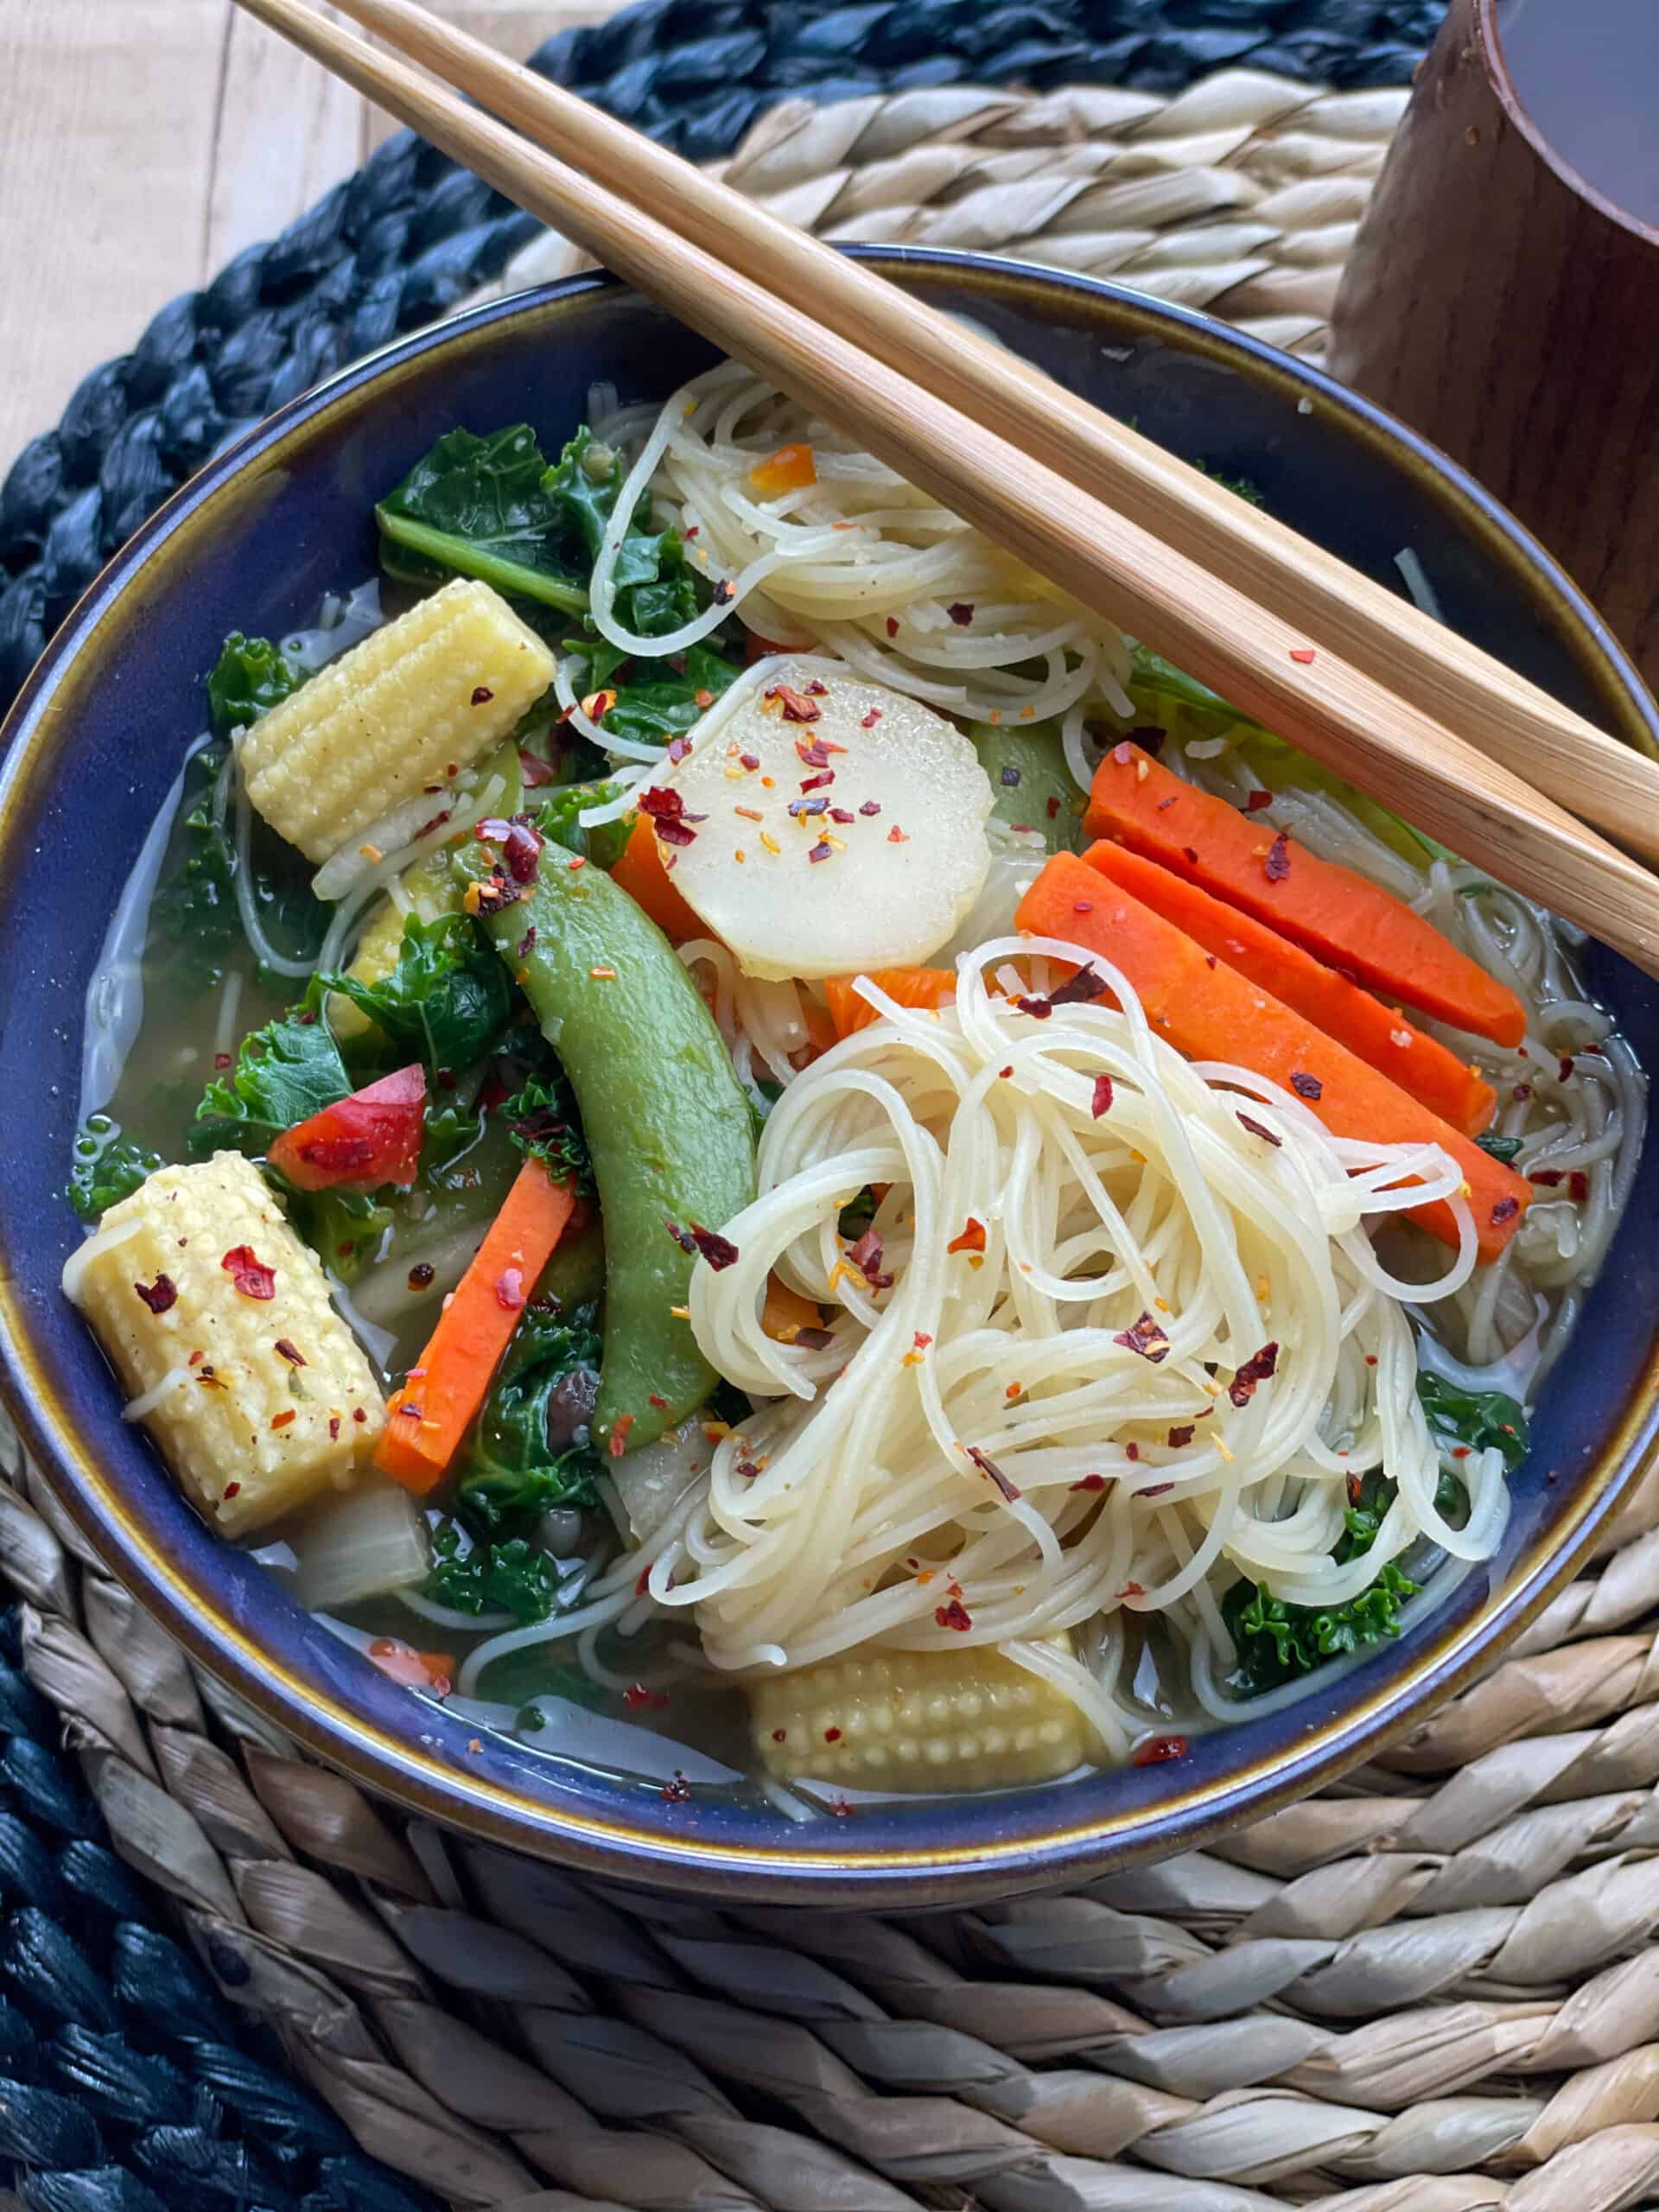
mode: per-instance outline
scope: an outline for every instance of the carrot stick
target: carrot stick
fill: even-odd
[[[868,978],[900,1006],[933,1011],[955,1000],[957,983],[955,970],[912,966],[870,971]],[[842,1039],[880,1020],[877,1011],[854,987],[855,976],[828,978],[824,986],[830,1014],[838,1036]]]
[[[1306,1018],[1466,1135],[1476,1136],[1489,1125],[1496,1103],[1495,1091],[1471,1067],[1440,1043],[1412,1027],[1406,1018],[1264,924],[1215,898],[1198,886],[1116,844],[1100,841],[1083,855],[1087,863],[1236,970]]]
[[[575,1208],[572,1185],[552,1180],[541,1160],[527,1159],[474,1259],[448,1302],[417,1365],[391,1400],[387,1425],[375,1455],[377,1465],[416,1494],[426,1494],[443,1478],[483,1404],[497,1365],[518,1324],[520,1313]]]
[[[1071,941],[1111,961],[1134,986],[1153,1028],[1190,1058],[1243,1065],[1302,1097],[1333,1135],[1390,1143],[1432,1142],[1440,1145],[1463,1168],[1482,1258],[1492,1259],[1503,1249],[1531,1198],[1529,1185],[1298,1013],[1217,960],[1213,969],[1201,945],[1071,854],[1051,857],[1016,912],[1021,931]],[[1412,1210],[1414,1218],[1454,1247],[1459,1235],[1450,1205],[1437,1201]]]
[[[638,815],[626,847],[611,871],[612,880],[626,890],[675,944],[711,934],[707,926],[677,889],[664,862],[660,845],[649,816]]]
[[[1091,836],[1113,838],[1260,920],[1364,985],[1509,1047],[1521,1043],[1527,1015],[1520,1000],[1406,905],[1354,871],[1325,861],[1223,799],[1197,789],[1160,766],[1138,747],[1125,741],[1109,750],[1096,773],[1084,823]]]
[[[823,1317],[817,1306],[785,1285],[775,1273],[769,1275],[761,1318],[762,1331],[776,1342],[792,1343],[804,1327],[821,1328]]]

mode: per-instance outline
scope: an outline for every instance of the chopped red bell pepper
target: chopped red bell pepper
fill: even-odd
[[[418,1063],[398,1071],[324,1109],[286,1132],[270,1147],[270,1163],[299,1189],[311,1191],[331,1187],[373,1189],[387,1184],[411,1185],[416,1179],[424,1131],[427,1083]]]

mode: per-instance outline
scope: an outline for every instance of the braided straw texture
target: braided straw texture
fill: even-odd
[[[350,1781],[298,1760],[271,1730],[189,1664],[95,1560],[10,1439],[0,1491],[0,1567],[16,1594],[21,1668],[80,1769],[58,1795],[98,1807],[119,1857],[171,1897],[207,1981],[195,2012],[238,2012],[273,2028],[294,2073],[372,2155],[461,2207],[622,2212],[1255,2212],[1314,2203],[1327,2212],[1608,2212],[1659,2201],[1659,1471],[1642,1480],[1592,1563],[1497,1666],[1371,1766],[1216,1846],[1060,1894],[906,1921],[765,1910],[733,1913],[614,1891],[379,1811]],[[86,2054],[116,2025],[109,1996],[75,1948],[68,1853],[47,1910],[0,1814],[0,1891],[38,1900],[8,1914],[0,1958],[6,1997],[43,2000]],[[46,1730],[0,1667],[0,1770],[16,1795]],[[73,2171],[31,2209],[79,2212]],[[406,2199],[358,2192],[353,2212],[404,2212]],[[93,2128],[48,2152],[68,2165]],[[0,2155],[11,2108],[0,2080]]]
[[[1403,86],[1332,92],[1252,68],[1223,70],[1169,99],[1124,87],[1083,86],[1034,95],[954,86],[904,91],[819,106],[800,99],[772,108],[719,172],[772,211],[829,239],[977,251],[1112,280],[1222,318],[1283,349],[1318,360],[1344,262],[1408,95]],[[593,264],[563,241],[544,232],[512,259],[491,294],[545,282]]]

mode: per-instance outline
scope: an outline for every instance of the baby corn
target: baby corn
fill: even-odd
[[[384,981],[397,964],[408,916],[396,903],[387,899],[365,928],[347,973],[354,979],[371,986]],[[439,852],[413,864],[401,877],[401,886],[409,900],[409,912],[428,924],[460,907],[460,892],[452,880],[447,852]],[[327,1007],[327,1019],[334,1034],[342,1040],[364,1035],[375,1025],[343,993],[330,993]]]
[[[242,764],[250,803],[277,832],[314,861],[321,861],[392,809],[431,790],[435,809],[457,775],[505,736],[550,685],[556,667],[552,652],[493,588],[479,581],[457,579],[315,674],[251,727],[243,742]]]
[[[778,1778],[809,1777],[868,1789],[930,1790],[986,1788],[1050,1779],[1064,1775],[1090,1757],[1093,1736],[1078,1708],[1058,1689],[985,1646],[957,1651],[916,1652],[874,1649],[750,1684],[753,1740],[764,1765]]]
[[[133,1398],[127,1416],[143,1420],[182,1485],[219,1529],[233,1536],[262,1526],[330,1487],[346,1488],[374,1447],[386,1418],[379,1389],[365,1356],[332,1304],[321,1265],[290,1228],[257,1169],[243,1155],[222,1152],[206,1163],[162,1168],[115,1207],[66,1264],[63,1288],[87,1319]]]

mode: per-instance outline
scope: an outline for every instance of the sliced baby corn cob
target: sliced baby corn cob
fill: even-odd
[[[281,836],[320,862],[390,810],[431,789],[438,793],[509,732],[553,681],[554,655],[491,587],[464,578],[448,584],[325,667],[252,726],[243,743],[242,763],[250,802]]]
[[[766,1767],[778,1778],[807,1777],[866,1789],[931,1790],[995,1787],[1058,1777],[1090,1758],[1094,1737],[1078,1708],[1058,1689],[987,1647],[971,1647],[957,1653],[872,1649],[750,1684],[753,1742]]]
[[[347,971],[354,978],[370,985],[382,982],[397,964],[408,915],[390,898],[377,911],[359,938],[357,950]],[[407,869],[399,880],[411,913],[428,924],[444,913],[459,910],[460,893],[453,880],[446,851],[428,855]],[[348,999],[337,991],[329,995],[327,1009],[329,1024],[337,1038],[346,1039],[365,1034],[374,1024]]]
[[[65,1266],[63,1289],[86,1316],[132,1397],[127,1417],[143,1420],[181,1484],[219,1529],[233,1536],[264,1525],[327,1489],[348,1487],[372,1451],[386,1419],[380,1391],[363,1352],[332,1304],[321,1265],[290,1228],[257,1171],[243,1155],[221,1152],[205,1163],[160,1169],[112,1209]]]

